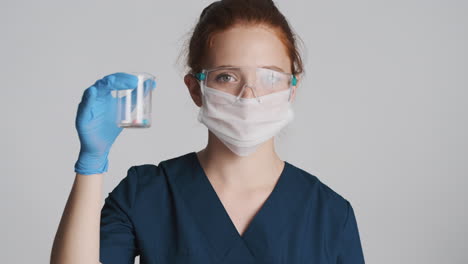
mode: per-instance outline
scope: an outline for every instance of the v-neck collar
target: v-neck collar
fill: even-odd
[[[178,174],[173,180],[179,193],[186,204],[192,216],[217,256],[219,263],[226,258],[236,257],[240,253],[248,259],[255,260],[257,256],[267,256],[281,238],[282,232],[293,219],[296,208],[306,200],[306,184],[295,177],[295,167],[286,161],[275,187],[249,224],[241,237],[205,173],[195,151],[179,157],[181,164],[173,164],[174,171],[168,171]]]

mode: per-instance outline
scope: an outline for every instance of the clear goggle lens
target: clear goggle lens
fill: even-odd
[[[296,79],[294,75],[265,68],[237,67],[222,67],[208,70],[204,70],[200,73],[196,74],[197,79],[199,79],[203,87],[208,87],[235,96],[240,99],[250,88],[254,98],[257,98],[271,94],[288,90],[291,92],[292,87],[296,85]],[[289,95],[288,100],[289,102],[290,96]]]

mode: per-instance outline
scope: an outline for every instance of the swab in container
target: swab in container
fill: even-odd
[[[116,122],[119,127],[130,128],[149,128],[151,124],[152,95],[152,91],[156,86],[156,77],[148,73],[142,72],[132,72],[128,73],[138,77],[138,81],[137,86],[131,89],[123,90],[116,90],[117,98],[117,118]]]

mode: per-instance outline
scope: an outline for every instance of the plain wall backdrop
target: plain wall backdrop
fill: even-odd
[[[468,263],[468,172],[468,0],[415,0],[297,1],[277,0],[277,4],[303,42],[306,75],[293,104],[296,119],[276,137],[277,150],[281,158],[311,173],[351,202],[355,210],[366,263],[425,263]],[[73,167],[79,153],[79,140],[74,124],[76,113],[83,91],[105,75],[122,71],[147,71],[157,76],[158,82],[153,98],[153,126],[149,129],[125,129],[113,145],[109,158],[109,170],[105,176],[103,200],[124,176],[131,165],[154,163],[203,148],[207,142],[207,128],[197,121],[198,108],[193,102],[183,81],[183,62],[178,57],[203,8],[212,1],[121,1],[1,0],[0,7],[1,146],[0,151],[1,173],[1,263],[48,263],[53,240],[75,176]]]

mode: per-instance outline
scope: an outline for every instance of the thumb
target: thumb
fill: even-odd
[[[95,101],[96,96],[97,92],[95,86],[91,86],[84,91],[81,101],[79,104],[77,113],[77,117],[76,121],[79,122],[85,121],[84,122],[91,120],[93,117],[92,107]]]

